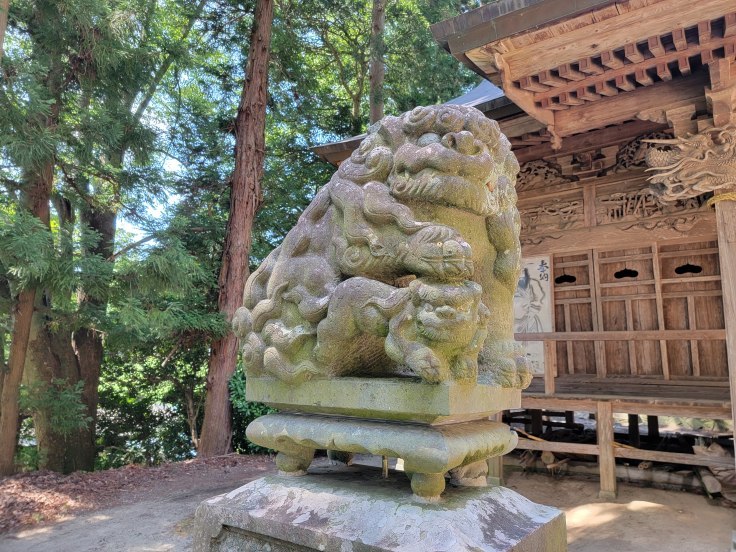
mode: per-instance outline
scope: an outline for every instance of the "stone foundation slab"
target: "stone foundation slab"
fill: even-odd
[[[195,521],[194,552],[291,552],[315,550],[341,552],[381,552],[385,551],[420,552],[560,552],[567,551],[564,514],[557,509],[536,504],[507,488],[450,488],[439,502],[431,504],[417,502],[408,491],[408,483],[401,474],[392,474],[389,479],[382,479],[378,471],[355,467],[327,470],[331,473],[311,473],[305,477],[271,476],[254,481],[229,493],[205,501],[198,508]]]

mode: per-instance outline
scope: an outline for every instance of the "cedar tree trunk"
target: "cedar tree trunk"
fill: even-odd
[[[2,60],[4,53],[4,39],[6,32],[8,22],[9,4],[9,0],[0,0],[0,61]]]
[[[248,263],[252,237],[252,226],[256,213],[262,202],[261,183],[265,150],[265,123],[267,96],[269,53],[273,12],[273,0],[257,0],[251,34],[245,81],[235,123],[236,136],[235,169],[231,178],[230,210],[219,280],[218,308],[229,323],[236,309],[242,305],[243,290],[249,272]],[[198,453],[205,458],[228,453],[231,449],[232,426],[228,384],[237,363],[237,338],[229,331],[224,337],[213,342],[208,367],[204,416]]]
[[[373,0],[372,13],[371,39],[370,44],[370,90],[369,96],[370,110],[370,123],[372,124],[383,118],[384,114],[384,100],[383,95],[384,73],[384,52],[385,48],[384,39],[385,15],[385,8],[386,0]]]
[[[36,287],[32,286],[19,292],[13,313],[13,331],[11,341],[8,368],[4,375],[0,405],[0,476],[13,474],[15,468],[14,459],[17,444],[19,407],[18,400],[20,387],[22,380],[33,316],[36,293]],[[55,162],[53,158],[45,163],[43,167],[30,178],[26,201],[27,207],[33,215],[40,219],[45,225],[49,225],[50,215],[49,200],[51,192]]]

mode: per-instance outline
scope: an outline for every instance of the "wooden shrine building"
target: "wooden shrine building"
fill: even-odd
[[[732,461],[638,447],[638,415],[648,415],[650,437],[658,433],[657,416],[671,416],[731,420],[736,388],[736,81],[736,2],[732,0],[501,0],[432,26],[433,35],[452,55],[491,83],[454,102],[477,106],[508,135],[521,166],[517,187],[522,225],[522,254],[529,267],[527,297],[548,309],[548,319],[535,315],[516,339],[537,344],[539,374],[522,396],[522,406],[536,413],[584,411],[596,413],[597,445],[520,439],[520,448],[599,456],[602,496],[616,495],[616,458],[702,465],[734,465]],[[358,138],[316,148],[323,158],[337,164],[360,142]],[[618,446],[613,437],[613,412],[631,415],[630,447]]]

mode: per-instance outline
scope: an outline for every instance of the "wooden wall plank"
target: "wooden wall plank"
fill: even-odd
[[[665,326],[663,306],[663,301],[661,279],[661,272],[659,252],[659,247],[656,242],[652,247],[652,256],[655,284],[658,330],[664,330]],[[669,366],[667,351],[667,342],[661,339],[659,342],[663,377],[666,381],[670,379]]]

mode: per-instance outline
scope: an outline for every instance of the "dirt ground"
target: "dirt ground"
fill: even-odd
[[[119,551],[144,552],[185,551],[191,548],[191,530],[194,511],[203,499],[229,491],[274,470],[269,458],[230,456],[204,462],[192,461],[155,469],[123,468],[105,476],[98,474],[71,475],[66,478],[42,474],[16,477],[0,480],[0,520],[17,519],[14,530],[0,537],[0,550],[4,552],[52,552]],[[532,500],[561,508],[567,516],[569,552],[672,552],[725,552],[731,549],[731,533],[736,527],[736,510],[710,505],[702,495],[620,485],[618,498],[612,502],[597,499],[597,481],[568,477],[556,479],[544,474],[524,474],[516,472],[509,475],[506,485]],[[53,523],[41,521],[52,517],[58,511],[61,519]],[[14,514],[13,505],[20,507],[22,515]]]

